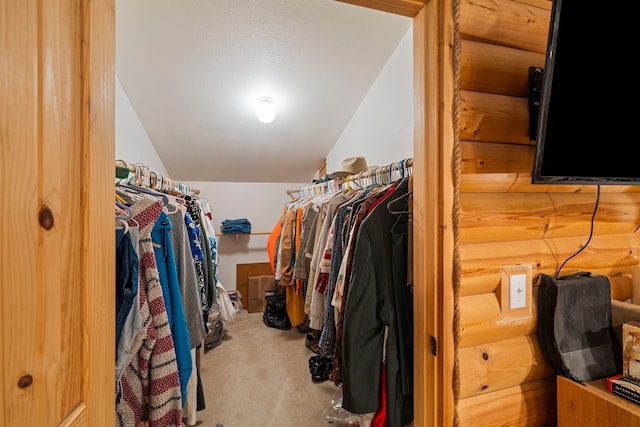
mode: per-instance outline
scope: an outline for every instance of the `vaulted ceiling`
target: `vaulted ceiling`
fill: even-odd
[[[331,0],[116,0],[116,73],[136,113],[171,177],[178,180],[237,182],[308,182],[338,139],[364,97],[411,24],[410,18]],[[273,97],[278,113],[273,123],[265,125],[257,120],[254,109],[257,99],[263,96]]]

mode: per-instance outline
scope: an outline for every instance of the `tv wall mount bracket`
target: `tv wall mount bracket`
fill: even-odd
[[[538,120],[540,109],[541,96],[543,83],[544,69],[536,66],[531,66],[529,69],[529,88],[528,99],[529,121],[529,139],[535,141],[537,136]]]

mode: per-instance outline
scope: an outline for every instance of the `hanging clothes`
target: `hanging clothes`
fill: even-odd
[[[116,252],[115,256],[116,264],[116,350],[116,406],[119,404],[122,392],[120,380],[122,371],[128,359],[129,349],[135,335],[140,330],[135,330],[132,323],[138,309],[138,289],[139,285],[138,274],[139,257],[134,247],[138,242],[132,240],[128,225],[116,229]],[[125,337],[121,342],[123,329]]]
[[[317,223],[312,227],[316,230],[314,234],[307,244],[307,250],[309,262],[308,270],[309,268],[307,287],[307,291],[305,299],[305,312],[310,318],[310,327],[317,330],[321,329],[321,323],[317,328],[318,322],[314,323],[311,319],[311,310],[313,294],[314,294],[313,290],[315,286],[317,265],[317,253],[319,249],[321,238],[322,224],[326,217],[328,207],[328,203],[319,203],[313,202],[314,209],[318,210],[315,222]]]
[[[296,245],[297,238],[296,233],[297,227],[296,223],[297,215],[297,210],[295,206],[289,208],[286,213],[281,233],[279,259],[280,259],[280,284],[285,287],[285,297],[287,314],[292,327],[302,324],[305,320],[304,305],[304,300],[301,292],[296,289],[296,282],[293,278],[293,269],[295,261]]]
[[[190,424],[196,423],[196,412],[205,408],[204,393],[199,373],[199,356],[207,331],[206,317],[215,312],[216,289],[213,284],[217,281],[217,251],[210,208],[207,202],[192,196],[179,197],[165,194],[147,186],[148,180],[136,178],[133,184],[130,175],[127,183],[120,181],[116,184],[117,215],[129,214],[125,233],[116,228],[116,255],[120,293],[116,306],[116,419],[119,426],[134,426],[145,420],[152,426],[184,426],[184,420]],[[132,259],[138,256],[137,277],[138,293],[132,285],[123,286],[124,280],[131,281],[133,267],[125,268],[128,259]],[[122,244],[130,238],[134,251]],[[136,177],[143,169],[136,166]],[[171,192],[182,191],[178,187]]]
[[[409,159],[342,180],[344,190],[334,181],[322,184],[321,194],[316,193],[320,186],[313,186],[313,191],[299,190],[302,199],[295,202],[298,209],[294,218],[290,202],[281,218],[281,229],[270,236],[270,242],[279,242],[273,260],[274,273],[287,283],[302,284],[304,291],[304,313],[309,316],[311,328],[320,333],[318,342],[312,350],[332,359],[333,367],[328,379],[344,386],[343,409],[356,414],[370,414],[377,426],[403,427],[413,420],[413,304],[410,280],[409,241],[410,237],[408,181],[413,161]]]
[[[189,198],[186,205],[192,221],[197,229],[199,244],[197,244],[201,249],[203,256],[202,266],[205,283],[203,290],[203,296],[206,300],[206,309],[204,315],[205,322],[208,321],[209,310],[211,309],[215,300],[215,274],[213,270],[212,257],[211,249],[208,237],[205,230],[200,206],[195,199]]]
[[[129,314],[135,300],[135,296],[138,292],[138,257],[134,249],[128,229],[123,228],[116,229],[116,281],[116,348],[127,317]]]
[[[276,279],[279,280],[279,271],[277,268],[277,249],[279,246],[279,242],[282,230],[282,226],[286,209],[285,209],[276,223],[273,228],[269,235],[267,243],[267,250],[269,261],[270,266]]]
[[[186,399],[187,384],[192,371],[190,336],[184,311],[172,242],[170,236],[172,225],[167,213],[162,211],[152,230],[152,241],[159,278],[162,289],[169,325],[173,338],[181,390],[182,402],[182,407]]]
[[[331,258],[330,254],[331,250],[331,246],[327,247],[327,242],[329,238],[335,212],[340,205],[350,199],[351,196],[343,193],[338,193],[330,198],[326,204],[326,208],[323,213],[322,229],[319,237],[318,244],[315,248],[312,260],[312,265],[315,265],[315,277],[311,296],[310,317],[310,324],[312,329],[322,330],[324,325],[324,318],[326,303],[326,296],[328,287]]]
[[[217,241],[215,235],[215,231],[212,211],[209,202],[203,199],[197,198],[196,202],[200,208],[201,214],[201,223],[206,234],[209,245],[209,249],[211,253],[211,268],[213,272],[213,278],[215,298],[217,301],[217,284],[219,283],[218,268],[218,258]]]
[[[406,197],[408,192],[408,180],[402,180],[393,193],[377,201],[360,225],[353,258],[352,273],[344,309],[342,374],[343,378],[343,407],[350,412],[367,413],[376,411],[381,387],[380,364],[386,351],[387,411],[389,427],[399,427],[407,425],[413,419],[413,399],[412,344],[413,340],[412,317],[413,302],[411,288],[407,286],[406,257],[406,214],[398,216],[391,213],[384,202],[390,198]],[[385,329],[389,330],[385,340]]]
[[[334,369],[330,376],[332,381],[336,384],[342,383],[343,339],[344,317],[344,302],[348,294],[348,285],[351,275],[354,249],[357,240],[356,238],[360,225],[369,212],[371,207],[379,200],[384,198],[391,191],[395,191],[395,186],[391,186],[388,190],[375,192],[352,206],[352,210],[349,216],[345,220],[345,227],[351,230],[347,234],[348,241],[347,248],[340,267],[340,272],[338,276],[332,304],[338,311],[338,318],[336,326],[336,342],[334,356]]]
[[[205,325],[205,332],[209,306],[208,302],[206,278],[206,270],[205,265],[206,261],[202,247],[202,241],[199,227],[193,220],[189,212],[185,213],[185,223],[187,227],[188,238],[192,256],[194,261],[194,265],[196,272],[196,277],[198,285],[200,309],[202,318]]]
[[[148,420],[151,426],[165,425],[183,426],[182,415],[182,398],[175,349],[161,287],[151,237],[152,228],[162,212],[163,203],[154,197],[142,196],[130,206],[134,214],[132,225],[138,224],[140,232],[139,251],[140,255],[139,276],[140,312],[146,326],[133,343],[128,364],[124,369],[121,380],[122,390],[122,399],[116,410],[116,424],[123,427],[137,425],[144,419]]]
[[[317,222],[318,208],[312,203],[306,203],[302,214],[301,223],[301,234],[300,238],[299,249],[296,254],[296,258],[294,268],[294,279],[305,282],[305,296],[306,294],[306,285],[309,279],[309,271],[313,248],[313,241],[315,237],[315,233]]]
[[[127,225],[127,231],[124,233],[129,237],[135,256],[132,254],[129,258],[129,262],[132,263],[129,267],[131,277],[135,274],[137,282],[135,288],[135,292],[133,296],[133,302],[122,327],[116,346],[116,408],[119,403],[121,398],[121,376],[124,368],[128,363],[132,348],[139,333],[147,326],[141,314],[140,309],[139,252],[139,230],[137,226]],[[122,258],[116,255],[116,268],[128,268],[121,265],[127,262]],[[117,272],[117,278],[120,277]],[[119,286],[117,281],[116,286]]]
[[[206,334],[203,315],[202,314],[200,302],[200,285],[191,248],[187,229],[186,208],[180,208],[168,215],[171,222],[170,236],[174,252],[174,257],[176,266],[181,297],[189,334],[190,349],[195,349],[202,341]]]

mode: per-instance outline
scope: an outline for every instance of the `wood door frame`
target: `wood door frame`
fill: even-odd
[[[115,400],[109,391],[114,391],[115,365],[114,343],[115,339],[115,245],[113,223],[113,205],[115,142],[115,0],[90,1],[83,0],[85,22],[82,50],[83,74],[80,81],[83,86],[83,136],[82,147],[84,159],[82,170],[84,176],[81,188],[84,200],[84,248],[82,256],[86,300],[85,325],[86,366],[85,391],[86,411],[83,426],[115,425]]]
[[[335,0],[413,18],[414,118],[414,195],[414,244],[413,248],[414,272],[414,426],[435,426],[453,425],[455,409],[453,390],[454,345],[453,340],[454,299],[452,282],[454,271],[453,261],[454,245],[452,217],[454,187],[452,169],[454,135],[452,118],[454,81],[451,69],[453,45],[452,0]],[[101,2],[91,2],[91,23],[89,31],[89,68],[98,71],[90,76],[89,100],[92,108],[95,102],[101,113],[99,128],[90,135],[110,145],[106,151],[113,152],[115,123],[113,112],[115,79],[115,56],[110,50],[115,45],[114,22],[114,0],[105,0]],[[108,174],[112,180],[113,157],[108,172],[100,168],[90,174]],[[432,342],[436,343],[436,354],[431,353]],[[107,30],[102,36],[98,30]],[[98,401],[97,395],[90,401]]]
[[[453,120],[454,92],[453,58],[454,42],[453,7],[455,0],[337,0],[343,2],[413,18],[414,145],[413,235],[414,315],[414,426],[448,426],[454,424],[455,412],[454,381],[454,359],[455,353],[454,332],[455,296],[453,291],[455,242],[453,217],[455,185],[453,171],[455,133]]]

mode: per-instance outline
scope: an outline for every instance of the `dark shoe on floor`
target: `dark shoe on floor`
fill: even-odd
[[[316,354],[320,354],[321,352],[320,348],[318,346],[319,335],[320,335],[319,331],[311,329],[312,332],[307,334],[305,340],[305,346],[315,353]]]
[[[313,330],[310,326],[310,320],[308,316],[307,317],[306,315],[305,320],[303,323],[296,326],[297,330],[301,333],[308,333],[313,331]]]
[[[309,367],[311,375],[311,378],[314,383],[318,383],[323,382],[328,380],[330,375],[333,370],[333,362],[332,358],[324,356],[312,356],[309,360]]]
[[[312,331],[312,329],[307,325],[303,323],[296,326],[296,329],[301,333],[307,333]]]

